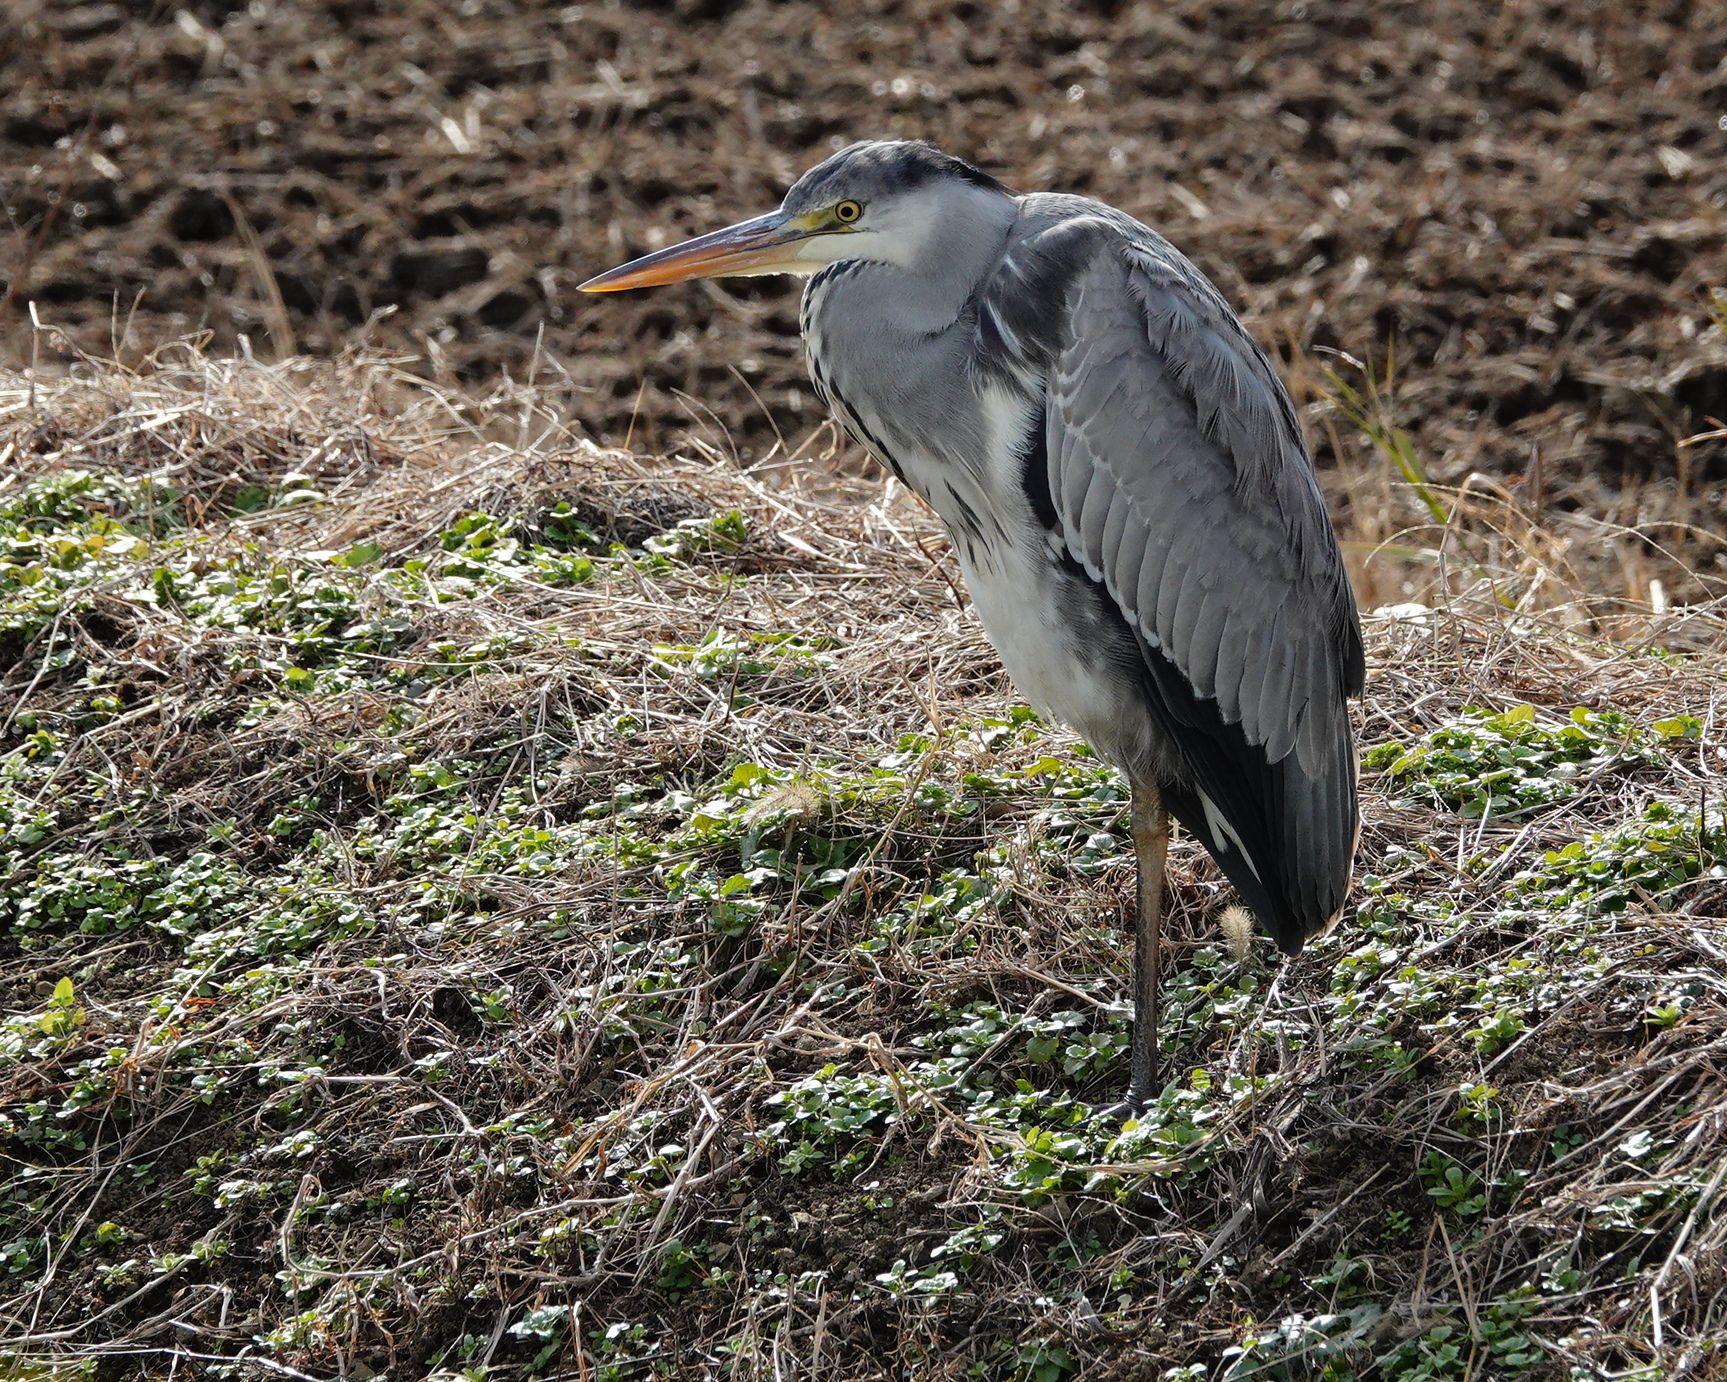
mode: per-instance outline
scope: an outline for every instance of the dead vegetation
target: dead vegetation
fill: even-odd
[[[809,464],[758,469],[594,449],[530,388],[464,399],[379,356],[267,366],[174,347],[137,371],[84,359],[60,379],[0,379],[0,870],[2,1340],[12,1369],[209,1370],[244,1376],[638,1377],[1665,1378],[1714,1376],[1727,1323],[1727,841],[1721,604],[1661,602],[1631,579],[1649,537],[1574,516],[1539,523],[1517,495],[1384,480],[1386,534],[1352,534],[1363,586],[1401,602],[1370,618],[1359,914],[1296,963],[1229,955],[1214,927],[1227,890],[1189,841],[1174,854],[1179,927],[1161,1100],[1133,1129],[1078,1124],[1084,1106],[1119,1083],[1126,1033],[1120,928],[1132,878],[1120,784],[1058,733],[1025,717],[959,600],[931,520],[895,489]]]

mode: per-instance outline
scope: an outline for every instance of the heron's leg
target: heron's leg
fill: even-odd
[[[1138,898],[1135,932],[1135,1015],[1133,1024],[1128,1102],[1140,1109],[1153,1095],[1158,1061],[1159,1000],[1162,912],[1169,831],[1168,818],[1156,785],[1136,785],[1133,791],[1130,817],[1137,864]]]
[[[1099,1111],[1097,1117],[1137,1117],[1154,1094],[1158,1058],[1159,990],[1162,910],[1169,828],[1160,793],[1154,783],[1135,783],[1132,790],[1130,824],[1137,864],[1137,901],[1134,956],[1134,1015],[1131,1035],[1129,1087],[1124,1099]]]

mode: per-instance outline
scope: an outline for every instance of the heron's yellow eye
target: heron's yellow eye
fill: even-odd
[[[857,201],[847,199],[840,202],[835,206],[833,214],[838,221],[843,224],[850,224],[856,222],[862,214],[862,207]]]

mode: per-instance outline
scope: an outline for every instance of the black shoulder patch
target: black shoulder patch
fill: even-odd
[[[1023,492],[1044,531],[1056,531],[1059,519],[1050,485],[1047,430],[1047,408],[1040,404],[1033,416],[1028,434],[1023,442],[1020,457],[1020,481]]]

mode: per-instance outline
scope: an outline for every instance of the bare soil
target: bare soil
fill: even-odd
[[[1317,396],[1324,346],[1397,366],[1393,408],[1434,479],[1529,477],[1536,500],[1627,523],[1718,526],[1727,505],[1727,443],[1680,444],[1727,419],[1727,338],[1710,323],[1707,290],[1727,282],[1727,94],[1721,9],[1711,4],[1260,3],[865,3],[844,8],[716,0],[547,7],[490,0],[287,0],[136,7],[98,3],[5,7],[0,46],[9,55],[0,141],[4,352],[16,361],[35,349],[26,304],[94,350],[123,337],[134,354],[187,329],[269,353],[332,351],[365,333],[435,375],[486,383],[501,371],[569,379],[568,412],[597,438],[653,451],[705,443],[752,459],[819,426],[796,335],[796,286],[770,279],[588,302],[573,284],[621,258],[772,205],[799,170],[854,137],[921,136],[980,161],[1018,186],[1090,193],[1136,213],[1188,250],[1284,356],[1300,402]],[[1685,554],[1719,570],[1718,541]]]

